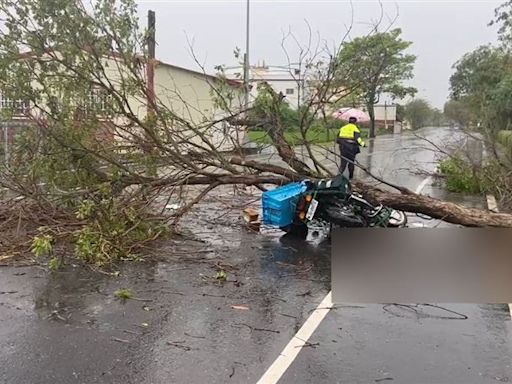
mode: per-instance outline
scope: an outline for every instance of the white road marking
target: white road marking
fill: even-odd
[[[332,308],[332,291],[330,291],[309,317],[299,330],[289,342],[277,358],[256,384],[277,384],[280,379],[293,362],[301,350],[307,343],[311,336],[321,323],[327,314]],[[418,195],[431,180],[431,177],[427,177],[415,190]]]
[[[256,384],[276,384],[292,363],[301,350],[306,344],[308,340],[320,324],[332,307],[331,291],[330,291],[305,322],[294,337],[290,341],[277,358]]]
[[[416,189],[415,193],[418,194],[422,193],[421,192],[427,184],[431,182],[432,178],[430,175],[429,177],[425,178],[418,186]]]

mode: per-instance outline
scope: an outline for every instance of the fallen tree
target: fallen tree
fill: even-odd
[[[399,210],[422,214],[451,223],[471,227],[512,227],[512,215],[509,214],[489,212],[484,210],[465,207],[461,205],[436,199],[426,196],[413,193],[393,193],[359,182],[355,182],[355,186],[369,201],[389,206]]]
[[[169,230],[192,206],[221,185],[232,184],[252,185],[262,189],[270,184],[279,185],[298,180],[332,177],[333,173],[324,161],[318,159],[308,134],[326,112],[358,88],[340,90],[339,85],[349,73],[340,73],[338,52],[313,53],[303,58],[308,77],[312,79],[310,92],[300,111],[299,130],[306,155],[300,157],[286,139],[280,113],[283,97],[264,84],[261,90],[267,97],[263,113],[257,121],[250,121],[241,101],[241,84],[226,79],[221,72],[218,77],[197,75],[208,86],[215,105],[206,109],[199,102],[188,99],[179,87],[151,89],[148,79],[156,62],[145,53],[148,33],[139,31],[135,2],[128,0],[98,0],[92,11],[79,2],[67,2],[62,10],[37,2],[6,1],[0,1],[0,11],[5,15],[6,25],[0,33],[0,87],[4,96],[11,100],[11,113],[21,113],[28,123],[10,147],[9,162],[0,168],[0,185],[6,189],[2,214],[14,228],[15,233],[24,232],[31,238],[33,252],[52,255],[50,244],[63,237],[74,244],[77,255],[85,261],[102,265],[120,259],[130,258],[140,247]],[[471,226],[512,226],[512,216],[470,209],[416,194],[403,187],[392,185],[384,180],[376,180],[394,188],[397,192],[390,192],[372,184],[359,181],[353,185],[371,201],[407,211],[421,213],[453,223]],[[268,134],[283,166],[246,158],[240,142],[249,125],[258,125]],[[171,212],[164,209],[169,201],[177,202],[182,207]],[[19,231],[23,220],[36,223],[26,231]],[[196,186],[194,196],[187,195],[191,186]]]
[[[461,205],[436,199],[428,196],[417,194],[405,188],[391,185],[399,192],[390,192],[372,184],[356,180],[352,183],[355,190],[363,195],[369,201],[375,204],[381,204],[408,212],[423,214],[435,219],[439,219],[449,223],[472,227],[512,227],[512,215],[503,213],[495,213],[479,209],[468,208]],[[254,161],[246,161],[236,157],[231,159],[232,164],[246,165],[264,172],[275,173],[285,176],[290,181],[295,181],[309,178],[297,172],[293,172],[285,168],[273,165],[262,164]]]

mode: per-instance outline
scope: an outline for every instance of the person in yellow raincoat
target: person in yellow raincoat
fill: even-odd
[[[348,164],[349,175],[349,179],[352,179],[354,174],[354,164],[356,155],[360,152],[360,147],[364,147],[366,145],[361,137],[361,133],[357,125],[357,118],[353,117],[349,117],[349,123],[341,127],[337,139],[340,149],[341,160],[339,173],[343,174]]]

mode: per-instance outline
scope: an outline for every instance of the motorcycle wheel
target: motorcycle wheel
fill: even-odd
[[[391,215],[391,216],[388,223],[388,227],[397,228],[401,228],[406,226],[408,221],[407,219],[407,215],[402,211],[392,210]]]
[[[306,224],[305,223],[301,223],[297,224],[296,223],[286,226],[288,227],[280,228],[286,232],[285,236],[306,239],[308,234],[308,228]]]
[[[368,225],[366,221],[363,217],[357,215],[350,210],[344,209],[342,207],[334,206],[326,209],[325,211],[328,221],[340,227],[367,227]]]

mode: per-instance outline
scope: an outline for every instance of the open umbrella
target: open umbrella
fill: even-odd
[[[334,112],[332,115],[334,118],[346,121],[348,121],[350,117],[354,117],[357,118],[358,122],[367,122],[371,119],[370,118],[365,112],[359,109],[353,108],[341,108]]]

